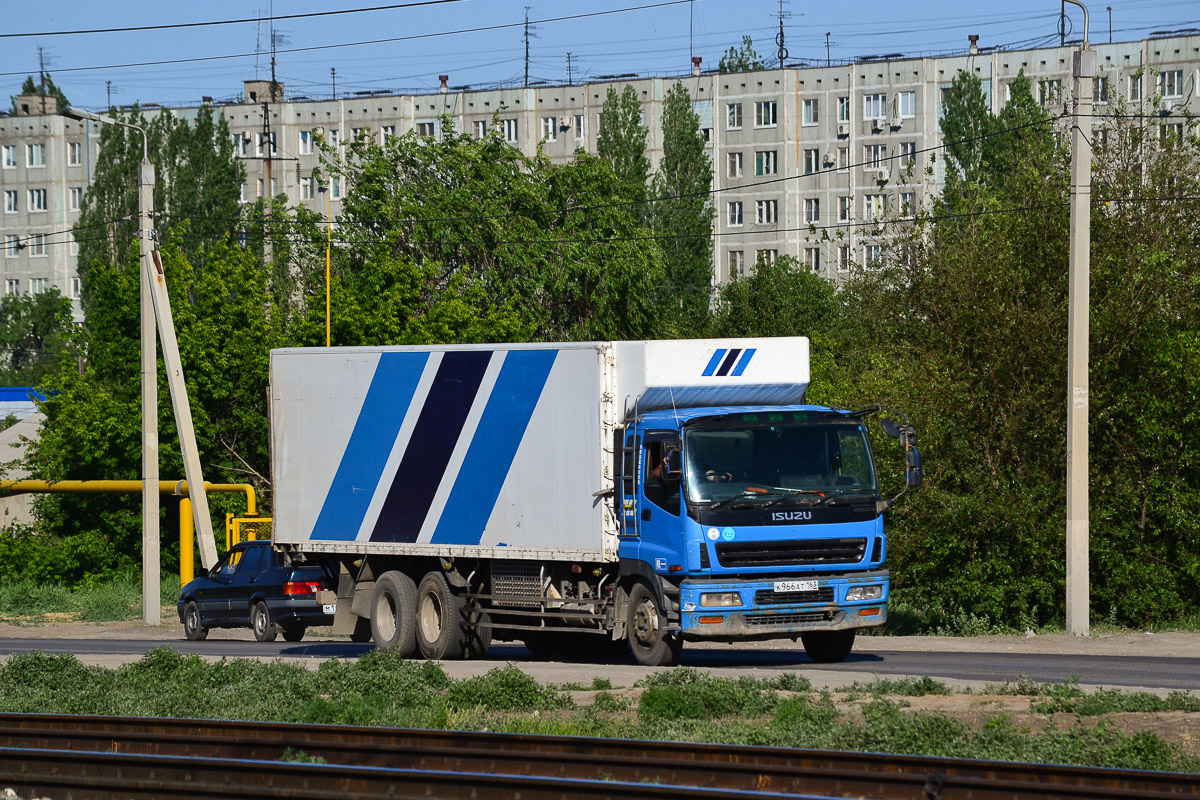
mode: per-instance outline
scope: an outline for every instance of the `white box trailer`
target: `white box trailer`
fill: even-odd
[[[398,347],[281,349],[271,353],[270,413],[274,496],[273,540],[302,556],[337,563],[342,572],[336,629],[433,658],[485,652],[491,637],[522,639],[532,650],[551,641],[558,647],[577,631],[629,643],[642,663],[674,663],[684,637],[728,640],[800,636],[882,623],[887,590],[879,494],[863,421],[850,413],[802,404],[809,380],[808,339],[791,338]],[[783,435],[837,437],[850,443],[844,459],[864,475],[852,508],[845,488],[818,490],[798,485],[800,465],[770,463],[771,480],[758,462],[792,458]],[[731,458],[726,498],[699,490],[703,475],[687,461],[706,453]],[[726,603],[743,596],[745,607],[721,616],[695,616],[705,588],[716,580]],[[874,619],[848,612],[843,584],[871,582]],[[659,466],[675,495],[673,512],[658,495]],[[817,496],[830,501],[820,511],[796,508]],[[774,591],[779,603],[762,601]]]

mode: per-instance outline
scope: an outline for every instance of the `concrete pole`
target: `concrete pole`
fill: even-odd
[[[140,286],[140,331],[142,411],[142,454],[143,612],[143,623],[150,625],[161,625],[160,559],[159,454],[157,388],[157,355],[155,320],[149,276],[153,248],[152,235],[153,221],[152,217],[155,174],[153,165],[144,158],[139,170]]]
[[[1093,82],[1096,66],[1096,54],[1088,45],[1087,9],[1077,0],[1065,0],[1084,9],[1085,21],[1083,42],[1073,58],[1073,113],[1071,137],[1071,186],[1070,207],[1068,375],[1069,379],[1067,431],[1066,627],[1068,634],[1082,636],[1090,635],[1089,520],[1088,434],[1089,392],[1088,374],[1089,344],[1091,151],[1091,121]]]

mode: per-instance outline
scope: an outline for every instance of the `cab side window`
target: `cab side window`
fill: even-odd
[[[680,484],[678,480],[670,480],[665,477],[662,441],[647,441],[644,451],[643,473],[645,477],[644,492],[647,500],[673,516],[678,516],[680,512]]]

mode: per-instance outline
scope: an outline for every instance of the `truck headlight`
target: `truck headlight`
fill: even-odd
[[[882,585],[876,584],[874,585],[858,586],[854,586],[848,589],[846,596],[846,602],[872,600],[882,598]]]
[[[718,607],[741,606],[742,602],[740,594],[736,592],[712,592],[701,594],[700,605],[704,607]]]

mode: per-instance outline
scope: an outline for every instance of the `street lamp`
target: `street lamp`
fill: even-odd
[[[141,320],[143,526],[143,622],[152,625],[161,624],[159,511],[159,439],[158,435],[156,322],[161,339],[163,356],[184,464],[188,495],[191,499],[203,567],[209,569],[216,563],[216,551],[211,520],[173,322],[164,273],[152,240],[154,169],[148,158],[148,139],[144,128],[99,114],[68,107],[59,112],[67,118],[116,125],[137,130],[143,137],[143,157],[139,172],[140,309]]]
[[[129,128],[140,133],[143,140],[143,155],[138,174],[139,198],[140,285],[140,305],[142,448],[142,477],[143,623],[161,625],[159,506],[159,452],[157,409],[157,357],[154,314],[149,282],[152,242],[153,195],[155,180],[154,168],[148,157],[148,138],[145,130],[139,126],[96,113],[68,106],[59,112],[64,117],[78,121],[86,120]]]

